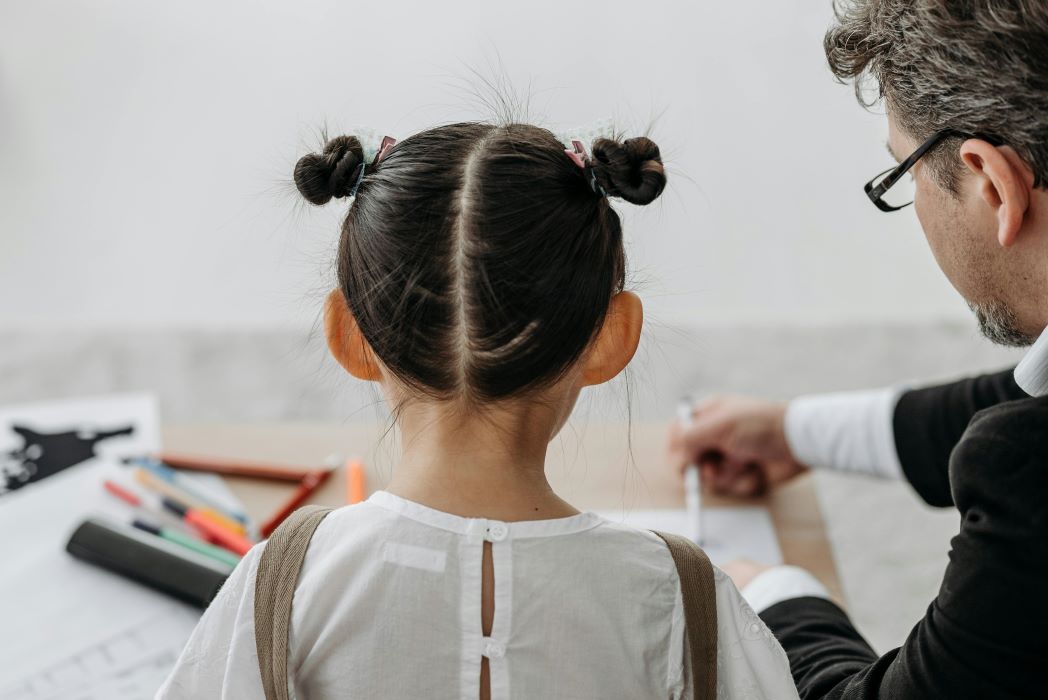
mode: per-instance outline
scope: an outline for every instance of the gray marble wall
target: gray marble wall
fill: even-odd
[[[160,396],[163,418],[171,422],[340,419],[371,408],[378,396],[372,388],[350,379],[327,356],[322,338],[312,332],[243,331],[25,332],[0,330],[0,400],[5,403],[127,390],[149,390]],[[1021,354],[995,347],[979,337],[973,325],[813,327],[721,327],[698,329],[650,323],[627,378],[587,393],[579,404],[580,415],[625,412],[627,397],[635,419],[656,420],[672,415],[674,403],[683,392],[706,393],[729,390],[786,399],[801,393],[947,378],[983,369],[1007,366]]]

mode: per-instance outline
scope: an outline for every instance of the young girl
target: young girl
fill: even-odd
[[[298,189],[313,205],[354,196],[341,232],[337,288],[326,299],[325,322],[328,345],[335,359],[354,377],[378,383],[402,432],[403,453],[388,486],[363,503],[332,511],[313,533],[294,590],[287,655],[288,697],[301,699],[370,698],[554,699],[691,698],[693,684],[685,633],[680,580],[667,546],[658,536],[581,513],[554,494],[543,473],[547,445],[568,419],[581,389],[608,381],[624,370],[638,346],[642,322],[641,301],[623,288],[626,267],[620,221],[608,198],[648,205],[661,194],[666,181],[658,147],[647,138],[594,141],[591,159],[579,145],[567,149],[551,132],[531,125],[465,123],[429,129],[367,158],[357,137],[341,136],[299,161],[294,172]],[[265,542],[249,551],[203,617],[158,698],[263,698],[254,622],[255,579]],[[723,572],[715,571],[718,698],[796,698],[786,656]]]

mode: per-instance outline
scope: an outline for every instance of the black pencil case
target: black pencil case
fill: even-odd
[[[66,547],[67,551],[74,557],[109,570],[202,609],[207,607],[231,572],[232,568],[173,543],[137,529],[100,518],[93,517],[84,521],[73,533]]]

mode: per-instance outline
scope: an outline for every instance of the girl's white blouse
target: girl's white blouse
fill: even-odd
[[[669,552],[657,535],[610,522],[590,512],[552,520],[509,522],[458,517],[379,491],[364,503],[335,510],[321,523],[310,543],[295,593],[289,644],[289,695],[302,700],[361,698],[477,700],[482,656],[489,658],[492,700],[691,698],[691,681],[687,659],[679,581]],[[157,699],[263,699],[254,632],[254,580],[263,542],[247,553],[202,618]],[[716,568],[718,631],[718,698],[797,698],[784,651],[725,574]],[[490,637],[483,636],[480,618],[483,542],[492,542],[495,609]]]

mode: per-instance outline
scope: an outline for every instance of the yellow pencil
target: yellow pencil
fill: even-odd
[[[224,515],[207,504],[173,485],[159,478],[140,466],[134,470],[134,475],[137,481],[148,488],[196,510],[200,511],[202,516],[229,531],[242,536],[247,534],[246,529],[242,524]]]

